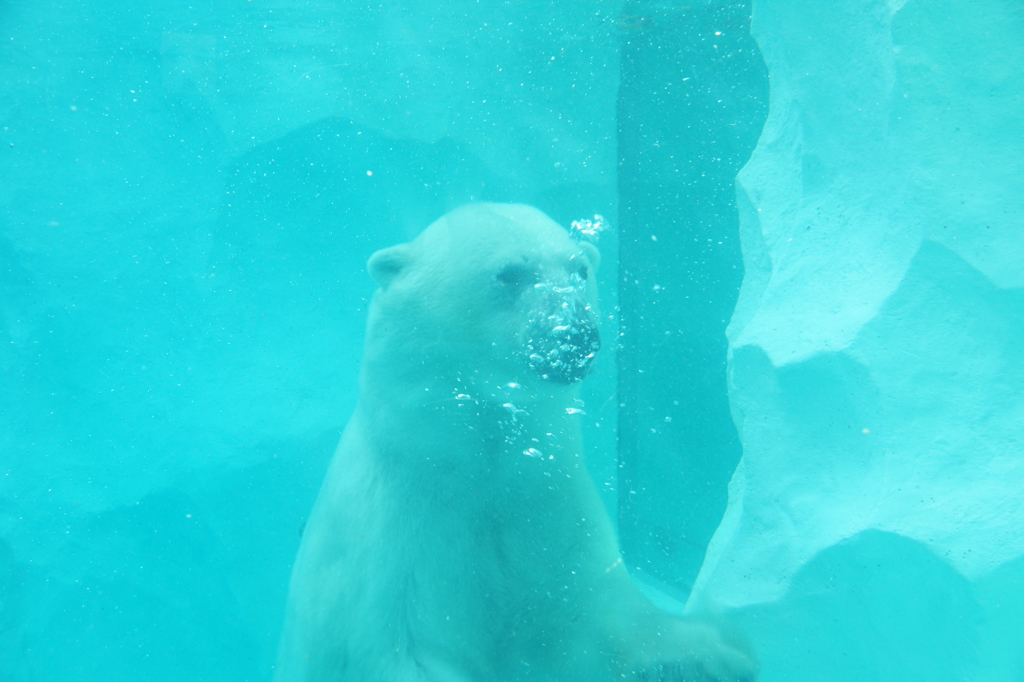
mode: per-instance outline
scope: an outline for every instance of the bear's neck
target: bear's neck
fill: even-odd
[[[456,445],[479,452],[493,449],[535,445],[534,439],[541,435],[547,440],[556,439],[562,447],[580,448],[576,392],[573,387],[549,384],[539,379],[525,381],[449,371],[437,366],[426,372],[364,362],[360,394],[360,408],[364,415],[380,425],[389,427],[376,431],[389,440],[389,433],[404,449],[413,441],[423,454],[436,447],[450,452]],[[444,434],[443,443],[433,443],[429,436],[436,433]],[[420,438],[409,438],[414,433],[422,434]]]
[[[470,594],[467,599],[482,601],[487,594],[560,595],[540,603],[508,604],[507,608],[516,613],[536,613],[545,609],[570,609],[555,618],[562,623],[584,616],[589,604],[599,603],[605,590],[620,591],[629,581],[619,557],[612,527],[584,464],[579,407],[572,387],[536,382],[512,388],[497,381],[468,381],[459,373],[446,373],[436,364],[426,372],[409,371],[383,361],[364,359],[360,401],[350,427],[352,439],[366,445],[348,450],[361,461],[341,460],[337,465],[372,473],[377,510],[401,509],[401,517],[373,523],[403,529],[407,564],[403,569],[414,573],[435,562],[445,562],[447,571],[473,577],[484,594]],[[501,571],[493,576],[480,573],[492,555]],[[406,367],[423,367],[422,363],[401,363]],[[456,598],[445,593],[445,604]],[[561,598],[579,589],[572,599]]]
[[[448,342],[415,340],[397,330],[383,331],[371,323],[361,367],[360,400],[367,408],[393,414],[396,419],[407,420],[421,418],[434,422],[440,419],[449,424],[476,412],[462,408],[473,404],[481,409],[500,407],[496,413],[488,409],[486,418],[490,423],[507,411],[528,409],[539,414],[562,414],[573,405],[576,395],[575,387],[543,380],[522,363],[519,376],[510,375],[509,363],[485,357],[467,358]]]

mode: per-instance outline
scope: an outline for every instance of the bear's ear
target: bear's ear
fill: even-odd
[[[595,272],[597,271],[601,260],[600,254],[596,246],[589,242],[580,242],[580,246],[582,250],[587,257],[590,263],[591,269]]]
[[[410,256],[406,245],[402,244],[377,251],[370,258],[367,264],[367,268],[370,275],[380,288],[385,289],[408,267]]]

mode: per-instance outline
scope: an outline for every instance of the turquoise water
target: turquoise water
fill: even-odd
[[[376,287],[364,267],[373,251],[407,241],[447,211],[473,201],[530,203],[564,226],[600,214],[609,227],[599,240],[602,355],[582,389],[587,464],[633,577],[662,604],[716,609],[745,632],[761,661],[761,680],[1024,681],[1024,460],[1020,432],[1024,417],[1024,153],[1024,13],[1007,0],[818,3],[526,2],[360,3],[251,0],[208,3],[0,1],[0,681],[152,680],[268,681],[272,678],[293,560],[329,459],[355,406],[368,303]]]

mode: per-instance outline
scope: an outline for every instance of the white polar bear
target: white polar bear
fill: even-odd
[[[378,287],[370,308],[358,406],[344,432],[305,530],[294,568],[275,681],[280,682],[620,682],[624,680],[753,680],[757,666],[740,645],[727,641],[713,625],[662,614],[634,587],[622,563],[611,526],[583,464],[580,430],[574,405],[575,385],[585,374],[598,348],[593,272],[599,257],[593,245],[577,243],[541,211],[522,205],[474,204],[457,209],[432,224],[414,241],[374,253],[367,266]]]

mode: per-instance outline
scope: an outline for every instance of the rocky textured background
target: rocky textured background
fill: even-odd
[[[710,546],[695,591],[734,609],[753,635],[764,661],[763,680],[1024,680],[1024,499],[1019,492],[1024,479],[1024,247],[1024,16],[1019,5],[1000,1],[808,3],[755,0],[752,30],[770,70],[771,110],[758,147],[737,181],[746,277],[730,329],[730,399],[745,454],[730,485],[729,509]]]

